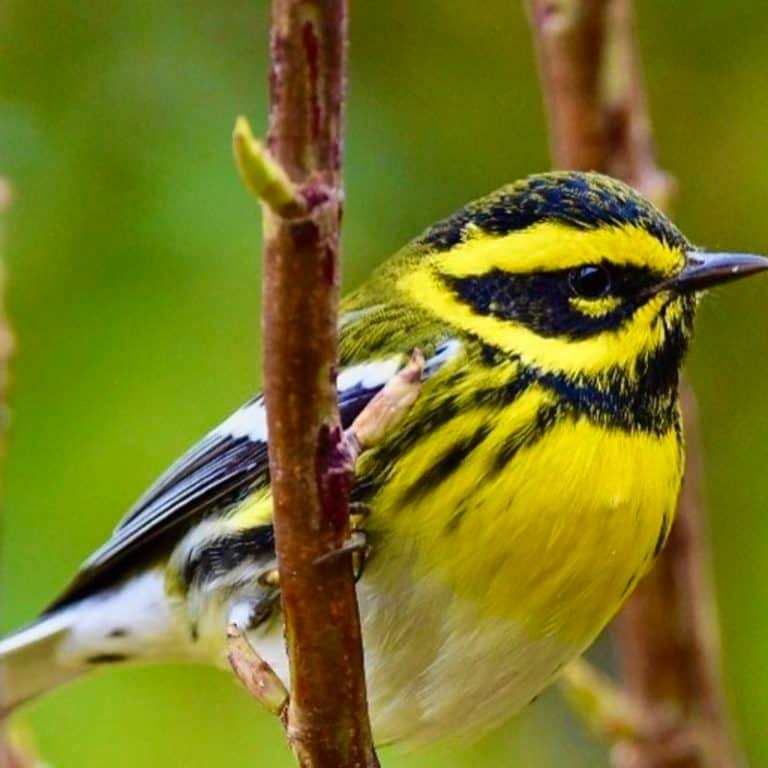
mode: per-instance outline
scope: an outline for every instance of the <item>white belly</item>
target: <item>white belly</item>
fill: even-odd
[[[364,637],[369,706],[376,743],[396,742],[416,746],[447,738],[473,739],[514,715],[546,686],[563,664],[583,650],[565,646],[550,635],[532,639],[510,620],[480,617],[473,605],[452,593],[438,578],[420,578],[415,584],[408,571],[399,560],[397,572],[382,573],[373,566],[357,586]],[[289,679],[282,629],[278,621],[248,633],[252,645],[285,682]],[[227,668],[224,645],[211,637],[209,647],[218,646],[217,664]],[[211,616],[210,631],[221,633],[225,618]]]
[[[447,738],[474,739],[508,719],[528,703],[545,687],[562,664],[577,654],[575,649],[565,648],[554,637],[530,638],[511,620],[478,616],[475,606],[453,594],[436,579],[420,579],[417,589],[403,582],[395,592],[370,590],[363,586],[360,592],[366,654],[366,669],[372,722],[377,743],[396,741],[416,746]]]
[[[397,559],[397,568],[380,569],[374,559],[357,588],[363,627],[370,714],[377,744],[392,742],[419,745],[446,738],[473,739],[512,716],[544,688],[562,665],[583,650],[565,646],[550,635],[531,639],[509,619],[480,617],[472,604],[454,594],[435,574],[411,579],[408,557]],[[187,602],[168,602],[162,574],[155,571],[131,580],[111,592],[88,601],[77,608],[78,618],[60,649],[60,662],[73,667],[94,656],[119,655],[130,661],[186,661],[209,663],[227,669],[226,628],[231,618],[232,602],[220,600],[222,592],[197,593]],[[280,619],[278,614],[248,634],[254,648],[287,684],[289,674]]]

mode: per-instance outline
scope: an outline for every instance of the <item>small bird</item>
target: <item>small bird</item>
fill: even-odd
[[[410,411],[358,460],[353,497],[369,549],[358,584],[371,718],[376,741],[419,745],[449,736],[476,736],[515,714],[554,679],[563,666],[586,650],[651,566],[664,545],[674,517],[685,462],[677,382],[702,291],[710,286],[768,269],[768,259],[756,255],[707,252],[694,247],[665,216],[630,187],[597,173],[560,172],[537,175],[501,188],[434,225],[385,263],[341,304],[338,403],[345,428],[419,348],[425,356],[421,393]],[[287,676],[274,548],[264,401],[257,396],[212,431],[171,467],[125,516],[108,541],[85,562],[69,587],[35,622],[0,642],[0,714],[94,669],[126,662],[191,661],[226,667],[227,627],[233,621],[284,681]]]

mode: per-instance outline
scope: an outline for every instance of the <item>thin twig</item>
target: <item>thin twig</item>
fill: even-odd
[[[624,690],[609,677],[583,659],[577,659],[564,669],[558,681],[559,687],[565,699],[582,720],[598,738],[612,744],[625,741],[635,741],[650,738],[652,734],[669,731],[678,725],[676,714],[669,710],[652,712],[632,700]]]
[[[249,642],[243,631],[236,624],[231,624],[227,629],[228,652],[228,660],[234,672],[252,696],[264,706],[271,713],[283,718],[289,695],[288,691],[282,681],[267,662],[261,658]]]
[[[7,392],[9,360],[13,350],[13,337],[8,324],[4,309],[4,262],[0,261],[0,453],[4,452],[7,417],[7,405],[6,400]],[[7,723],[0,718],[0,768],[32,768],[36,763],[31,750],[22,744],[18,738],[13,738],[16,734],[7,732]],[[12,201],[12,193],[10,185],[4,178],[0,177],[0,259],[3,255],[5,242],[4,219]],[[0,676],[0,687],[4,684],[2,676]]]
[[[400,421],[416,401],[420,392],[421,382],[425,361],[423,353],[418,349],[414,349],[407,365],[390,379],[384,387],[366,406],[356,418],[347,432],[346,438],[357,447],[358,452],[373,447],[383,438],[384,434]],[[352,457],[356,460],[357,456]]]
[[[0,261],[0,452],[4,451],[4,440],[8,416],[7,401],[8,372],[9,362],[14,350],[14,338],[5,314],[5,303],[4,299],[5,287],[5,267],[4,262]],[[8,181],[0,176],[0,256],[1,258],[5,244],[5,226],[4,217],[11,205],[13,197],[11,186]]]
[[[21,754],[18,748],[12,746],[4,738],[0,743],[0,768],[33,768],[34,764],[25,755]]]
[[[617,768],[670,768],[678,766],[732,768],[744,763],[736,748],[722,680],[717,604],[713,585],[706,509],[703,498],[703,459],[699,436],[695,395],[689,384],[683,383],[681,390],[686,438],[686,475],[676,520],[665,549],[651,574],[641,583],[616,622],[621,664],[629,694],[643,705],[654,709],[671,701],[688,720],[688,727],[628,746],[615,762]],[[604,85],[612,150],[610,171],[630,182],[667,210],[677,189],[674,179],[656,165],[647,98],[636,35],[633,3],[629,0],[613,0],[609,5],[608,30],[609,63],[614,64],[605,76],[612,85]],[[667,751],[658,747],[665,742],[670,745]]]

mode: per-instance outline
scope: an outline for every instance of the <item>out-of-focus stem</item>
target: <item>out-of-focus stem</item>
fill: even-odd
[[[685,381],[681,389],[687,439],[687,469],[677,517],[664,552],[650,574],[643,580],[615,623],[623,674],[629,694],[649,711],[666,703],[674,706],[687,725],[663,732],[651,732],[648,738],[625,744],[616,759],[617,768],[701,768],[734,768],[744,764],[734,744],[721,671],[718,620],[712,580],[707,520],[702,494],[703,474],[695,398],[689,385]]]
[[[528,12],[533,31],[540,77],[548,116],[551,155],[556,168],[598,169],[607,167],[607,149],[605,141],[605,116],[600,97],[601,54],[605,20],[604,11],[606,0],[528,0]]]
[[[9,360],[13,350],[13,336],[6,317],[4,306],[5,265],[3,261],[5,241],[5,217],[12,200],[12,193],[10,185],[4,178],[0,177],[0,454],[5,450],[5,435],[8,418],[7,393]],[[19,739],[11,738],[7,732],[7,724],[0,719],[0,768],[33,768],[36,762],[28,749],[18,743]],[[4,684],[0,675],[0,687]]]
[[[634,6],[632,0],[609,0],[605,5],[607,35],[604,44],[604,64],[600,80],[605,136],[604,140],[607,150],[605,171],[628,182],[664,210],[669,210],[676,191],[676,180],[657,165],[647,95],[636,35]]]
[[[8,373],[9,361],[13,351],[13,335],[7,320],[4,308],[4,297],[5,267],[3,262],[5,241],[5,216],[11,204],[12,198],[11,186],[4,178],[0,177],[0,450],[4,450],[4,440],[8,416],[7,399]]]
[[[630,699],[651,713],[671,708],[681,717],[672,721],[645,720],[658,726],[621,742],[612,753],[617,768],[732,768],[741,762],[733,743],[721,677],[716,602],[712,585],[705,511],[701,495],[701,447],[696,433],[694,394],[685,386],[683,394],[688,470],[678,516],[666,547],[653,571],[639,586],[616,622],[620,658]],[[672,178],[656,166],[647,98],[640,62],[632,0],[528,0],[548,114],[553,161],[557,167],[602,170],[628,181],[663,208],[668,208],[675,188]]]
[[[583,659],[577,659],[564,669],[558,682],[561,692],[571,707],[597,737],[611,744],[644,739],[653,733],[664,732],[677,725],[675,715],[668,711],[649,711],[630,698],[625,690],[603,673]]]

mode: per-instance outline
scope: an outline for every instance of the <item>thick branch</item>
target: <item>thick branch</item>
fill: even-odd
[[[343,102],[347,15],[346,0],[272,0],[270,128],[267,145],[271,156],[287,176],[306,206],[299,216],[286,217],[277,205],[265,210],[264,271],[264,384],[270,440],[270,463],[280,588],[291,672],[291,692],[287,718],[289,738],[300,765],[316,767],[377,766],[367,716],[361,636],[350,556],[321,558],[343,547],[349,536],[348,494],[351,480],[336,404],[337,315],[340,272],[339,244]]]
[[[646,720],[657,727],[624,742],[613,752],[614,764],[623,768],[696,768],[708,765],[730,768],[740,763],[732,743],[720,672],[716,602],[711,582],[705,514],[699,490],[701,451],[696,432],[693,394],[685,392],[688,469],[680,510],[665,550],[651,575],[640,585],[617,621],[620,655],[627,682],[627,693],[637,705],[655,713],[671,706],[685,720],[675,721]],[[553,160],[558,167],[604,170],[631,183],[664,208],[668,206],[674,190],[673,180],[656,166],[646,94],[635,35],[633,0],[529,0],[550,124]]]

